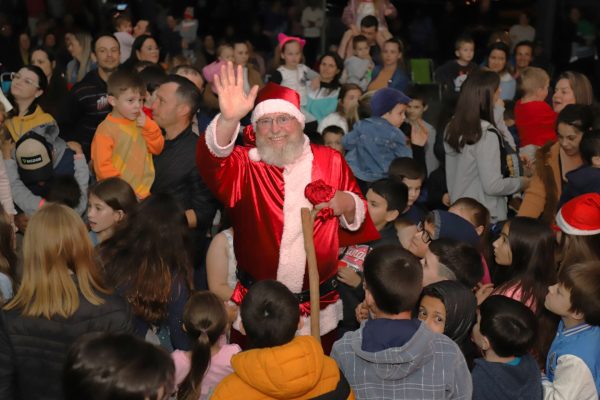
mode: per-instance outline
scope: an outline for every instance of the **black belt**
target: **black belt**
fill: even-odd
[[[320,297],[324,296],[337,289],[338,284],[337,276],[335,275],[321,284],[320,283],[319,290],[319,295]],[[250,274],[243,270],[237,267],[236,273],[236,277],[245,288],[249,289],[256,281]],[[310,301],[310,290],[306,290],[299,293],[294,293],[300,304]]]

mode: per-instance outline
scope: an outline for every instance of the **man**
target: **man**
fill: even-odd
[[[107,87],[106,83],[109,77],[119,67],[120,52],[119,43],[113,35],[104,34],[96,38],[93,45],[93,51],[97,61],[97,69],[93,70],[86,74],[84,78],[72,88],[65,102],[58,122],[60,127],[61,136],[68,141],[75,141],[81,144],[86,159],[90,161],[90,149],[92,140],[98,124],[103,121],[111,109],[108,102]]]
[[[521,41],[515,45],[514,51],[515,63],[515,69],[514,78],[516,79],[520,76],[520,72],[525,68],[531,66],[533,61],[533,43],[530,41]]]
[[[160,154],[153,157],[155,172],[155,178],[150,193],[166,192],[175,196],[184,208],[194,245],[194,266],[198,268],[203,265],[208,243],[206,235],[211,226],[215,214],[219,204],[201,179],[195,166],[195,151],[198,138],[192,130],[192,121],[199,103],[200,94],[192,82],[185,78],[177,75],[170,75],[165,82],[156,90],[156,99],[152,107],[154,119],[162,129],[165,135],[165,144],[163,150]],[[196,276],[197,288],[207,289],[205,270],[200,267]]]
[[[391,33],[385,28],[380,30],[378,21],[376,17],[369,14],[360,21],[360,28],[357,32],[355,25],[353,29],[349,29],[345,32],[339,46],[338,53],[344,60],[354,55],[353,53],[352,38],[358,35],[362,35],[366,37],[370,48],[370,54],[374,63],[378,65],[382,63],[381,54],[381,50],[385,42],[392,37]]]
[[[342,313],[336,280],[339,243],[338,230],[340,226],[350,231],[359,231],[366,215],[366,204],[350,170],[339,152],[326,147],[310,145],[308,138],[303,134],[304,117],[300,110],[298,93],[290,89],[271,83],[264,87],[257,98],[257,86],[245,95],[241,66],[235,74],[233,64],[229,63],[215,79],[221,113],[215,117],[207,129],[206,134],[198,143],[197,162],[202,177],[216,196],[226,207],[234,227],[234,245],[238,268],[238,284],[231,299],[238,305],[251,284],[257,280],[276,279],[285,284],[299,298],[305,324],[300,333],[308,334],[310,310],[306,269],[306,256],[303,240],[300,211],[302,207],[319,210],[330,207],[330,213],[318,212],[314,228],[314,240],[320,277],[321,309],[320,320],[323,345],[327,352],[335,338],[335,330]],[[314,207],[305,196],[305,186],[320,179],[335,190],[333,198]],[[252,126],[245,128],[247,146],[234,147],[241,119],[252,110],[255,98],[256,102],[251,118]]]

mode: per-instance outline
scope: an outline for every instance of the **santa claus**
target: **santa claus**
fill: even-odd
[[[366,217],[366,204],[350,170],[341,154],[329,148],[310,144],[308,137],[303,134],[304,116],[300,110],[299,94],[291,89],[270,83],[258,93],[257,86],[245,94],[241,67],[236,72],[230,62],[215,79],[221,113],[215,117],[208,127],[204,139],[198,140],[197,163],[202,178],[227,209],[234,228],[234,248],[238,266],[238,282],[231,300],[239,304],[248,288],[257,280],[276,279],[286,285],[299,298],[303,319],[308,320],[310,313],[307,269],[301,222],[301,207],[319,210],[314,227],[314,237],[320,281],[320,316],[321,334],[327,334],[335,329],[342,314],[342,307],[337,290],[337,260],[340,230],[358,231]],[[314,206],[305,196],[305,187],[318,179],[337,190],[331,200]],[[241,119],[252,110],[251,119],[252,124],[246,131],[246,140],[256,145],[235,146]],[[310,324],[306,321],[298,334],[308,334]]]

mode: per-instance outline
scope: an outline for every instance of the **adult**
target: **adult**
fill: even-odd
[[[27,32],[21,32],[18,37],[19,61],[22,65],[26,65],[30,63],[30,58],[31,38]]]
[[[509,34],[512,45],[512,49],[511,50],[515,51],[518,43],[525,41],[533,42],[535,38],[535,29],[530,25],[529,16],[525,13],[521,13],[519,16],[519,20],[518,24],[513,25],[509,30]]]
[[[128,68],[132,69],[136,67],[139,62],[149,62],[153,64],[158,64],[160,56],[160,49],[155,38],[148,34],[144,34],[137,37],[136,38],[133,43],[130,58],[122,64],[124,68]]]
[[[588,78],[584,75],[580,73],[571,71],[567,71],[560,74],[556,84],[552,98],[552,106],[554,111],[560,113],[568,104],[574,104],[591,105],[593,102],[593,91],[592,86]]]
[[[44,73],[48,82],[48,86],[44,93],[39,100],[39,104],[45,112],[49,113],[56,120],[59,114],[59,106],[63,100],[68,94],[67,83],[63,75],[56,69],[56,60],[54,52],[48,48],[38,47],[33,50],[31,54],[31,64],[40,67]]]
[[[365,17],[361,20],[359,29],[350,29],[345,32],[338,48],[338,55],[344,59],[353,56],[353,51],[352,40],[355,36],[362,35],[366,37],[370,48],[370,54],[373,61],[377,64],[381,64],[381,51],[386,40],[390,39],[392,35],[387,29],[383,30],[379,30],[379,22],[375,16],[370,15]]]
[[[553,221],[561,194],[566,181],[566,174],[582,165],[582,160],[579,147],[583,135],[591,131],[594,121],[594,117],[591,106],[576,104],[568,104],[557,116],[557,142],[550,142],[540,148],[536,153],[535,173],[524,195],[523,201],[517,215],[541,219],[549,223]]]
[[[508,62],[509,56],[509,48],[504,42],[496,42],[491,45],[488,50],[487,67],[492,71],[497,73],[500,77],[500,98],[503,100],[513,100],[516,93],[516,81],[512,76],[510,72],[510,66]]]
[[[451,203],[462,197],[470,197],[480,202],[489,210],[492,222],[504,221],[507,217],[507,196],[518,192],[527,186],[528,180],[522,177],[518,177],[513,165],[509,165],[506,156],[510,148],[496,128],[494,121],[494,106],[500,95],[500,79],[497,73],[490,71],[477,71],[471,73],[462,87],[454,117],[447,126],[444,138],[446,178]]]
[[[198,142],[197,162],[201,175],[217,197],[227,208],[235,231],[234,246],[238,267],[239,282],[231,299],[239,304],[248,288],[256,280],[277,279],[286,285],[300,299],[304,325],[300,333],[308,333],[310,313],[305,273],[306,261],[299,210],[303,207],[318,209],[330,208],[331,212],[315,220],[314,234],[320,282],[321,304],[320,322],[324,348],[329,350],[335,337],[335,329],[341,316],[341,302],[336,288],[337,258],[339,243],[338,229],[357,231],[363,223],[366,213],[366,206],[350,170],[340,153],[329,148],[310,144],[308,138],[303,135],[304,116],[300,111],[299,95],[293,90],[271,83],[264,87],[258,97],[256,85],[248,94],[244,94],[242,68],[235,70],[230,62],[215,80],[221,113],[211,122],[203,139]],[[308,184],[319,179],[334,189],[331,200],[313,206],[305,196],[305,189]],[[248,142],[255,138],[256,146],[234,146],[241,119],[252,110],[252,131],[246,130]],[[364,227],[375,229],[371,224]],[[257,230],[257,225],[265,228]]]
[[[533,61],[533,56],[534,46],[533,42],[529,41],[521,41],[515,45],[513,53],[515,61],[515,67],[513,75],[513,79],[518,79],[522,70],[532,65]]]
[[[63,105],[60,117],[58,121],[61,131],[61,135],[67,140],[72,140],[80,143],[87,160],[89,160],[91,143],[97,127],[111,110],[108,100],[107,89],[107,81],[110,75],[116,70],[119,65],[120,50],[118,41],[114,36],[106,34],[96,38],[93,49],[97,62],[97,68],[89,72],[84,79],[73,87]]]
[[[193,265],[198,268],[203,264],[209,242],[207,238],[207,234],[212,225],[213,219],[219,204],[201,178],[195,165],[195,152],[198,136],[192,131],[192,122],[199,104],[200,93],[194,84],[187,78],[177,75],[170,75],[165,82],[156,90],[156,99],[152,107],[154,119],[161,128],[165,134],[165,145],[161,153],[153,157],[155,172],[155,178],[151,189],[152,193],[166,192],[174,196],[184,208],[194,245],[195,252]],[[200,287],[206,289],[207,285],[204,270],[200,269],[200,273],[196,280]]]
[[[111,294],[104,285],[84,223],[74,211],[63,205],[49,204],[40,209],[31,219],[23,241],[23,278],[15,297],[5,305],[0,317],[0,399],[43,399],[54,400],[63,399],[60,377],[69,346],[81,335],[90,332],[124,332],[130,330],[131,326],[125,302],[121,298]]]
[[[38,126],[55,122],[52,116],[44,112],[38,103],[48,86],[48,81],[45,74],[38,66],[28,65],[23,67],[16,73],[12,74],[12,81],[9,94],[7,98],[14,107],[8,114],[8,118],[5,125],[11,137],[12,141],[16,142],[21,136]]]
[[[94,67],[94,63],[91,56],[93,51],[92,42],[92,36],[88,33],[82,32],[66,36],[67,44],[67,49],[73,59],[67,63],[66,70],[66,78],[69,85],[71,87],[82,80]]]
[[[381,64],[376,65],[372,73],[372,79],[366,90],[371,91],[387,87],[402,91],[406,91],[410,82],[410,78],[405,71],[403,57],[404,47],[401,41],[395,38],[392,38],[385,41],[382,52],[382,60]]]
[[[307,103],[304,107],[305,121],[308,126],[307,130],[311,132],[316,132],[318,124],[324,118],[336,110],[341,85],[339,80],[344,67],[343,62],[339,55],[333,52],[329,52],[319,58],[319,75],[311,84],[311,86],[307,92]]]

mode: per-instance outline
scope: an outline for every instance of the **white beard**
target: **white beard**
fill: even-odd
[[[303,152],[304,142],[304,135],[300,134],[294,139],[290,139],[284,147],[280,148],[276,148],[269,143],[269,139],[258,136],[256,136],[256,147],[259,155],[262,161],[268,164],[283,168],[285,166],[292,163],[298,159]]]

